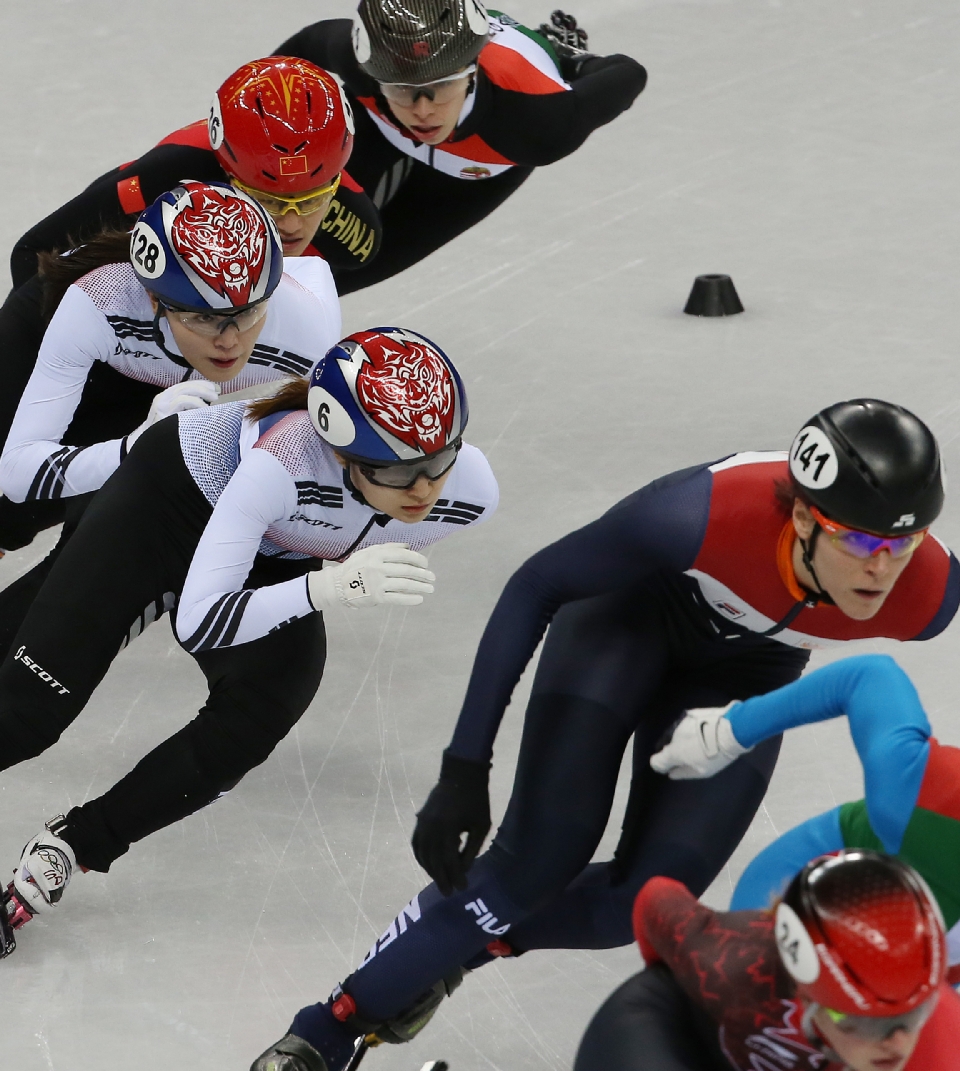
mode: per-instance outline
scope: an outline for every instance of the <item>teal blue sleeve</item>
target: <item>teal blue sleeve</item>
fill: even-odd
[[[791,879],[808,862],[817,856],[841,850],[844,846],[840,822],[840,808],[838,807],[805,822],[784,834],[756,856],[746,869],[738,882],[731,901],[730,910],[763,909],[769,908],[775,898],[782,896]]]
[[[790,728],[846,715],[853,741],[863,766],[867,811],[872,827],[890,853],[898,852],[918,796],[929,753],[930,725],[911,680],[891,657],[884,655],[861,655],[837,661],[773,692],[738,703],[727,715],[737,740],[747,748]]]

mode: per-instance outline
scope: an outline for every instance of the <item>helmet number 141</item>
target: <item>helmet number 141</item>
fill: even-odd
[[[833,484],[838,474],[838,462],[833,446],[820,429],[808,425],[801,430],[794,441],[790,455],[790,471],[794,478],[802,485],[809,488],[824,488]]]

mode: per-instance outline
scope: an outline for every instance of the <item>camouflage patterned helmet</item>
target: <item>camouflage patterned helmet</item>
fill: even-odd
[[[353,31],[354,50],[361,69],[380,83],[424,84],[447,77],[472,64],[489,38],[489,22],[487,12],[480,0],[360,0]]]

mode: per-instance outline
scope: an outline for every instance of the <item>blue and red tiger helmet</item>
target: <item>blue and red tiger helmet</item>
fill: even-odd
[[[267,212],[249,195],[225,183],[187,180],[159,197],[140,215],[131,235],[130,261],[142,285],[168,307],[192,311],[238,311],[266,300],[279,284],[283,269],[282,245],[275,224]]]
[[[453,363],[435,343],[415,332],[397,327],[382,327],[353,333],[331,348],[313,370],[308,396],[308,409],[317,434],[348,459],[380,466],[424,458],[460,441],[469,416],[465,388]]]

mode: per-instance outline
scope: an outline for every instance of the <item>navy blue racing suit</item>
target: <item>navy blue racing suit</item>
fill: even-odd
[[[342,987],[366,1021],[386,1020],[412,1004],[420,994],[461,965],[476,966],[488,960],[487,944],[504,939],[515,952],[543,948],[604,948],[631,942],[631,906],[639,889],[655,874],[679,880],[698,897],[716,876],[746,830],[765,793],[779,751],[780,737],[771,737],[708,781],[673,781],[650,770],[649,758],[685,709],[716,706],[768,692],[800,677],[812,647],[874,636],[923,640],[941,633],[956,612],[960,595],[960,567],[950,551],[932,537],[920,546],[885,603],[871,621],[853,621],[834,606],[815,602],[798,587],[791,563],[793,523],[775,498],[775,484],[788,476],[785,453],[751,453],[671,474],[634,493],[597,520],[534,555],[510,578],[481,639],[467,693],[449,750],[457,758],[486,762],[514,687],[549,626],[528,705],[512,796],[495,839],[469,871],[467,888],[444,898],[431,884],[406,906]],[[335,1065],[359,1031],[334,1017],[329,1003],[302,1009],[291,1027]],[[612,862],[590,862],[608,821],[623,753],[633,739],[633,779],[621,839]]]

